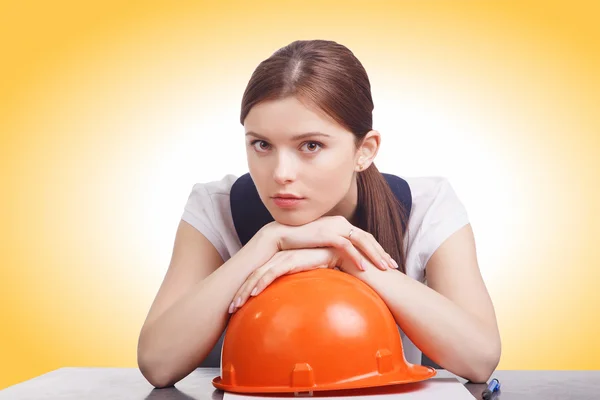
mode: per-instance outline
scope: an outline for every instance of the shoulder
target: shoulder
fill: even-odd
[[[227,174],[220,179],[202,183],[196,183],[193,185],[184,208],[182,219],[194,227],[207,237],[216,248],[225,260],[229,257],[229,249],[235,241],[231,237],[233,234],[233,224],[231,220],[230,191],[233,185],[239,177],[232,174]]]
[[[186,207],[193,213],[203,213],[214,214],[215,211],[223,211],[229,207],[229,200],[231,189],[238,177],[232,174],[228,174],[221,178],[222,179],[201,183],[195,183],[189,195]]]
[[[191,196],[194,195],[200,198],[208,196],[222,195],[229,196],[232,187],[235,182],[238,178],[236,175],[231,174],[227,174],[220,179],[201,183],[195,183],[192,188]]]
[[[418,214],[426,213],[428,211],[435,211],[430,208],[433,207],[439,212],[443,211],[456,212],[466,212],[463,207],[455,190],[448,178],[440,176],[432,176],[428,177],[404,177],[410,188],[413,206],[413,210]]]
[[[408,227],[408,232],[411,237],[410,244],[415,260],[417,269],[423,270],[429,259],[435,250],[453,233],[469,222],[467,210],[448,178],[440,176],[430,176],[426,177],[404,177],[411,190],[412,204]]]

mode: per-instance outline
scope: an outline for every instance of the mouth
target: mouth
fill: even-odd
[[[271,198],[276,199],[295,199],[299,200],[304,198],[302,197],[290,194],[278,194],[274,196]]]
[[[295,207],[297,206],[305,200],[304,198],[292,196],[278,195],[279,196],[272,197],[273,203],[277,206],[281,208],[286,208]]]

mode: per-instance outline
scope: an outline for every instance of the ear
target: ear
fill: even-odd
[[[371,164],[375,158],[378,152],[381,141],[381,136],[379,132],[374,130],[370,130],[365,136],[362,141],[357,150],[356,170],[361,171],[366,170]]]

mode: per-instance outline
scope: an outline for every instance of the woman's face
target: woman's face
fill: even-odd
[[[303,225],[326,215],[342,215],[351,220],[356,207],[357,199],[355,173],[357,165],[357,150],[354,143],[354,135],[325,115],[307,107],[294,96],[286,99],[262,102],[253,107],[244,121],[249,172],[256,186],[261,199],[275,220],[285,225]],[[283,194],[298,196],[299,200],[284,200],[276,198]]]

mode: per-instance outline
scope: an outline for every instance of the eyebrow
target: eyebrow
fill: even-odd
[[[319,136],[326,137],[331,137],[330,135],[320,132],[308,132],[302,134],[296,135],[292,137],[292,140],[300,140],[309,137]],[[244,135],[249,136],[254,136],[260,139],[268,141],[269,139],[266,137],[262,135],[255,132],[249,131]]]

